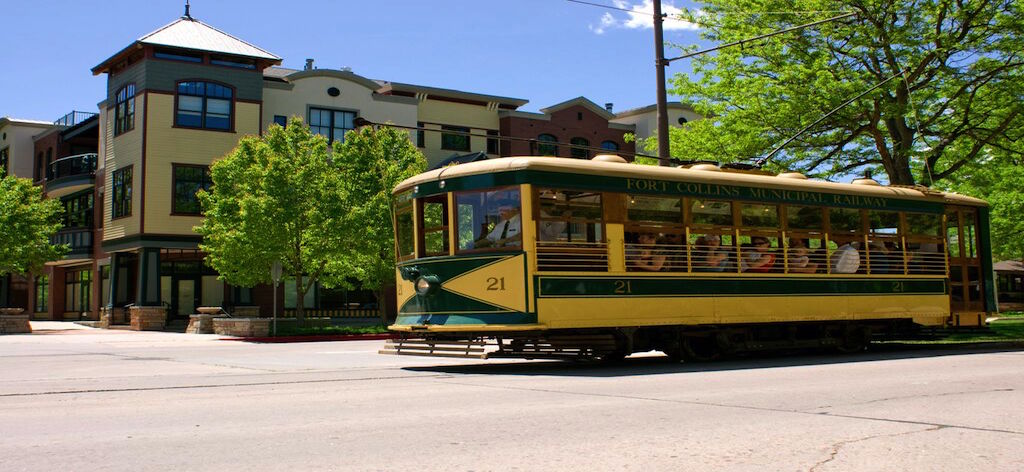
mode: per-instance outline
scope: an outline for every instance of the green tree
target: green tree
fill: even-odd
[[[992,252],[995,261],[1011,259],[1024,260],[1024,238],[1020,238],[1024,231],[1024,221],[1021,217],[1024,212],[1024,161],[1011,159],[1004,154],[995,153],[965,167],[954,180],[943,182],[938,185],[944,189],[986,200],[990,205],[990,219]]]
[[[68,250],[66,245],[54,246],[49,240],[62,226],[61,221],[63,210],[59,200],[43,198],[41,188],[34,186],[30,180],[10,176],[0,177],[0,260],[0,307],[7,304],[10,274],[23,274],[38,270],[45,262],[60,259]]]
[[[199,196],[206,220],[195,230],[204,237],[200,248],[207,253],[206,261],[230,284],[249,287],[262,283],[270,283],[270,269],[274,261],[281,261],[284,273],[295,278],[297,293],[296,318],[304,320],[304,296],[318,281],[329,287],[345,283],[346,276],[334,262],[348,257],[356,242],[347,237],[350,211],[341,176],[332,162],[325,137],[311,133],[301,119],[294,117],[286,128],[271,126],[263,136],[248,136],[241,139],[235,149],[211,167],[213,186],[209,192],[200,192]]]
[[[394,218],[391,192],[400,182],[425,170],[426,159],[413,144],[408,132],[385,126],[379,127],[365,127],[347,134],[343,143],[335,143],[334,155],[336,164],[344,177],[347,198],[351,201],[353,224],[349,227],[356,231],[350,238],[360,241],[357,248],[346,260],[337,261],[338,271],[347,271],[364,288],[373,290],[377,296],[379,313],[383,322],[387,313],[385,290],[395,282],[395,241],[393,224]]]
[[[836,11],[856,12],[858,16],[706,54],[693,60],[693,75],[678,74],[672,79],[673,93],[694,104],[697,111],[710,119],[691,122],[686,128],[671,132],[672,155],[684,158],[750,162],[759,158],[846,101],[896,75],[894,79],[847,106],[804,133],[775,158],[774,169],[795,169],[826,178],[859,172],[867,168],[884,170],[892,184],[930,184],[948,178],[992,149],[1008,149],[1020,155],[1024,122],[1020,67],[1024,62],[1024,10],[1017,0],[980,0],[968,2],[952,0],[889,1],[883,0],[705,0],[684,16],[702,26],[702,38],[721,45],[840,14]],[[779,13],[795,11],[820,11],[812,14]]]

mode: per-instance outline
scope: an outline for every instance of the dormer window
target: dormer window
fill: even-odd
[[[211,82],[193,81],[179,82],[177,88],[175,125],[181,127],[217,130],[232,130],[233,90],[226,86]]]

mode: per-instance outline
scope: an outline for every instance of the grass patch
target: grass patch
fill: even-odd
[[[903,344],[954,344],[988,342],[1024,342],[1024,316],[1017,316],[993,321],[989,323],[989,333],[955,333],[933,339],[900,340],[895,342]]]
[[[1018,311],[1010,311],[1006,312],[1002,312],[997,315],[999,318],[1020,319],[1024,319],[1024,312]]]
[[[382,325],[370,325],[368,326],[335,326],[313,327],[300,327],[296,326],[280,327],[277,336],[325,335],[350,335],[373,334],[384,334],[388,333],[387,328]]]

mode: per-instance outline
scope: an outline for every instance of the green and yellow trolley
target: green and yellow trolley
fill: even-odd
[[[587,160],[529,157],[496,159],[438,169],[410,178],[395,189],[398,313],[391,330],[399,334],[381,353],[465,357],[613,359],[635,352],[659,350],[674,358],[709,359],[722,353],[786,347],[832,346],[844,351],[862,350],[873,336],[928,327],[980,326],[995,307],[985,201],[923,188],[883,186],[867,178],[844,184],[809,180],[799,173],[772,174],[724,169],[709,164],[672,168],[628,164],[618,156],[603,155]]]

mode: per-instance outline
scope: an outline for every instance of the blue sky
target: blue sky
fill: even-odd
[[[320,68],[352,67],[352,71],[365,77],[527,99],[531,102],[520,109],[533,111],[582,95],[602,105],[612,101],[617,111],[655,103],[653,35],[647,17],[560,0],[392,0],[388,2],[345,0],[297,0],[293,2],[254,0],[192,0],[191,16],[282,57],[284,67],[301,69],[306,58],[314,58]],[[0,116],[51,121],[72,110],[94,111],[103,98],[106,76],[92,76],[90,69],[140,37],[180,17],[184,10],[184,0],[112,0],[6,2],[3,15],[8,46],[3,54],[6,72],[0,75]],[[698,31],[680,22],[668,22],[665,40],[688,45],[698,41]],[[595,3],[650,10],[650,0],[591,0]],[[668,73],[688,72],[686,63],[674,63]],[[663,8],[690,3],[679,0],[663,0]]]

